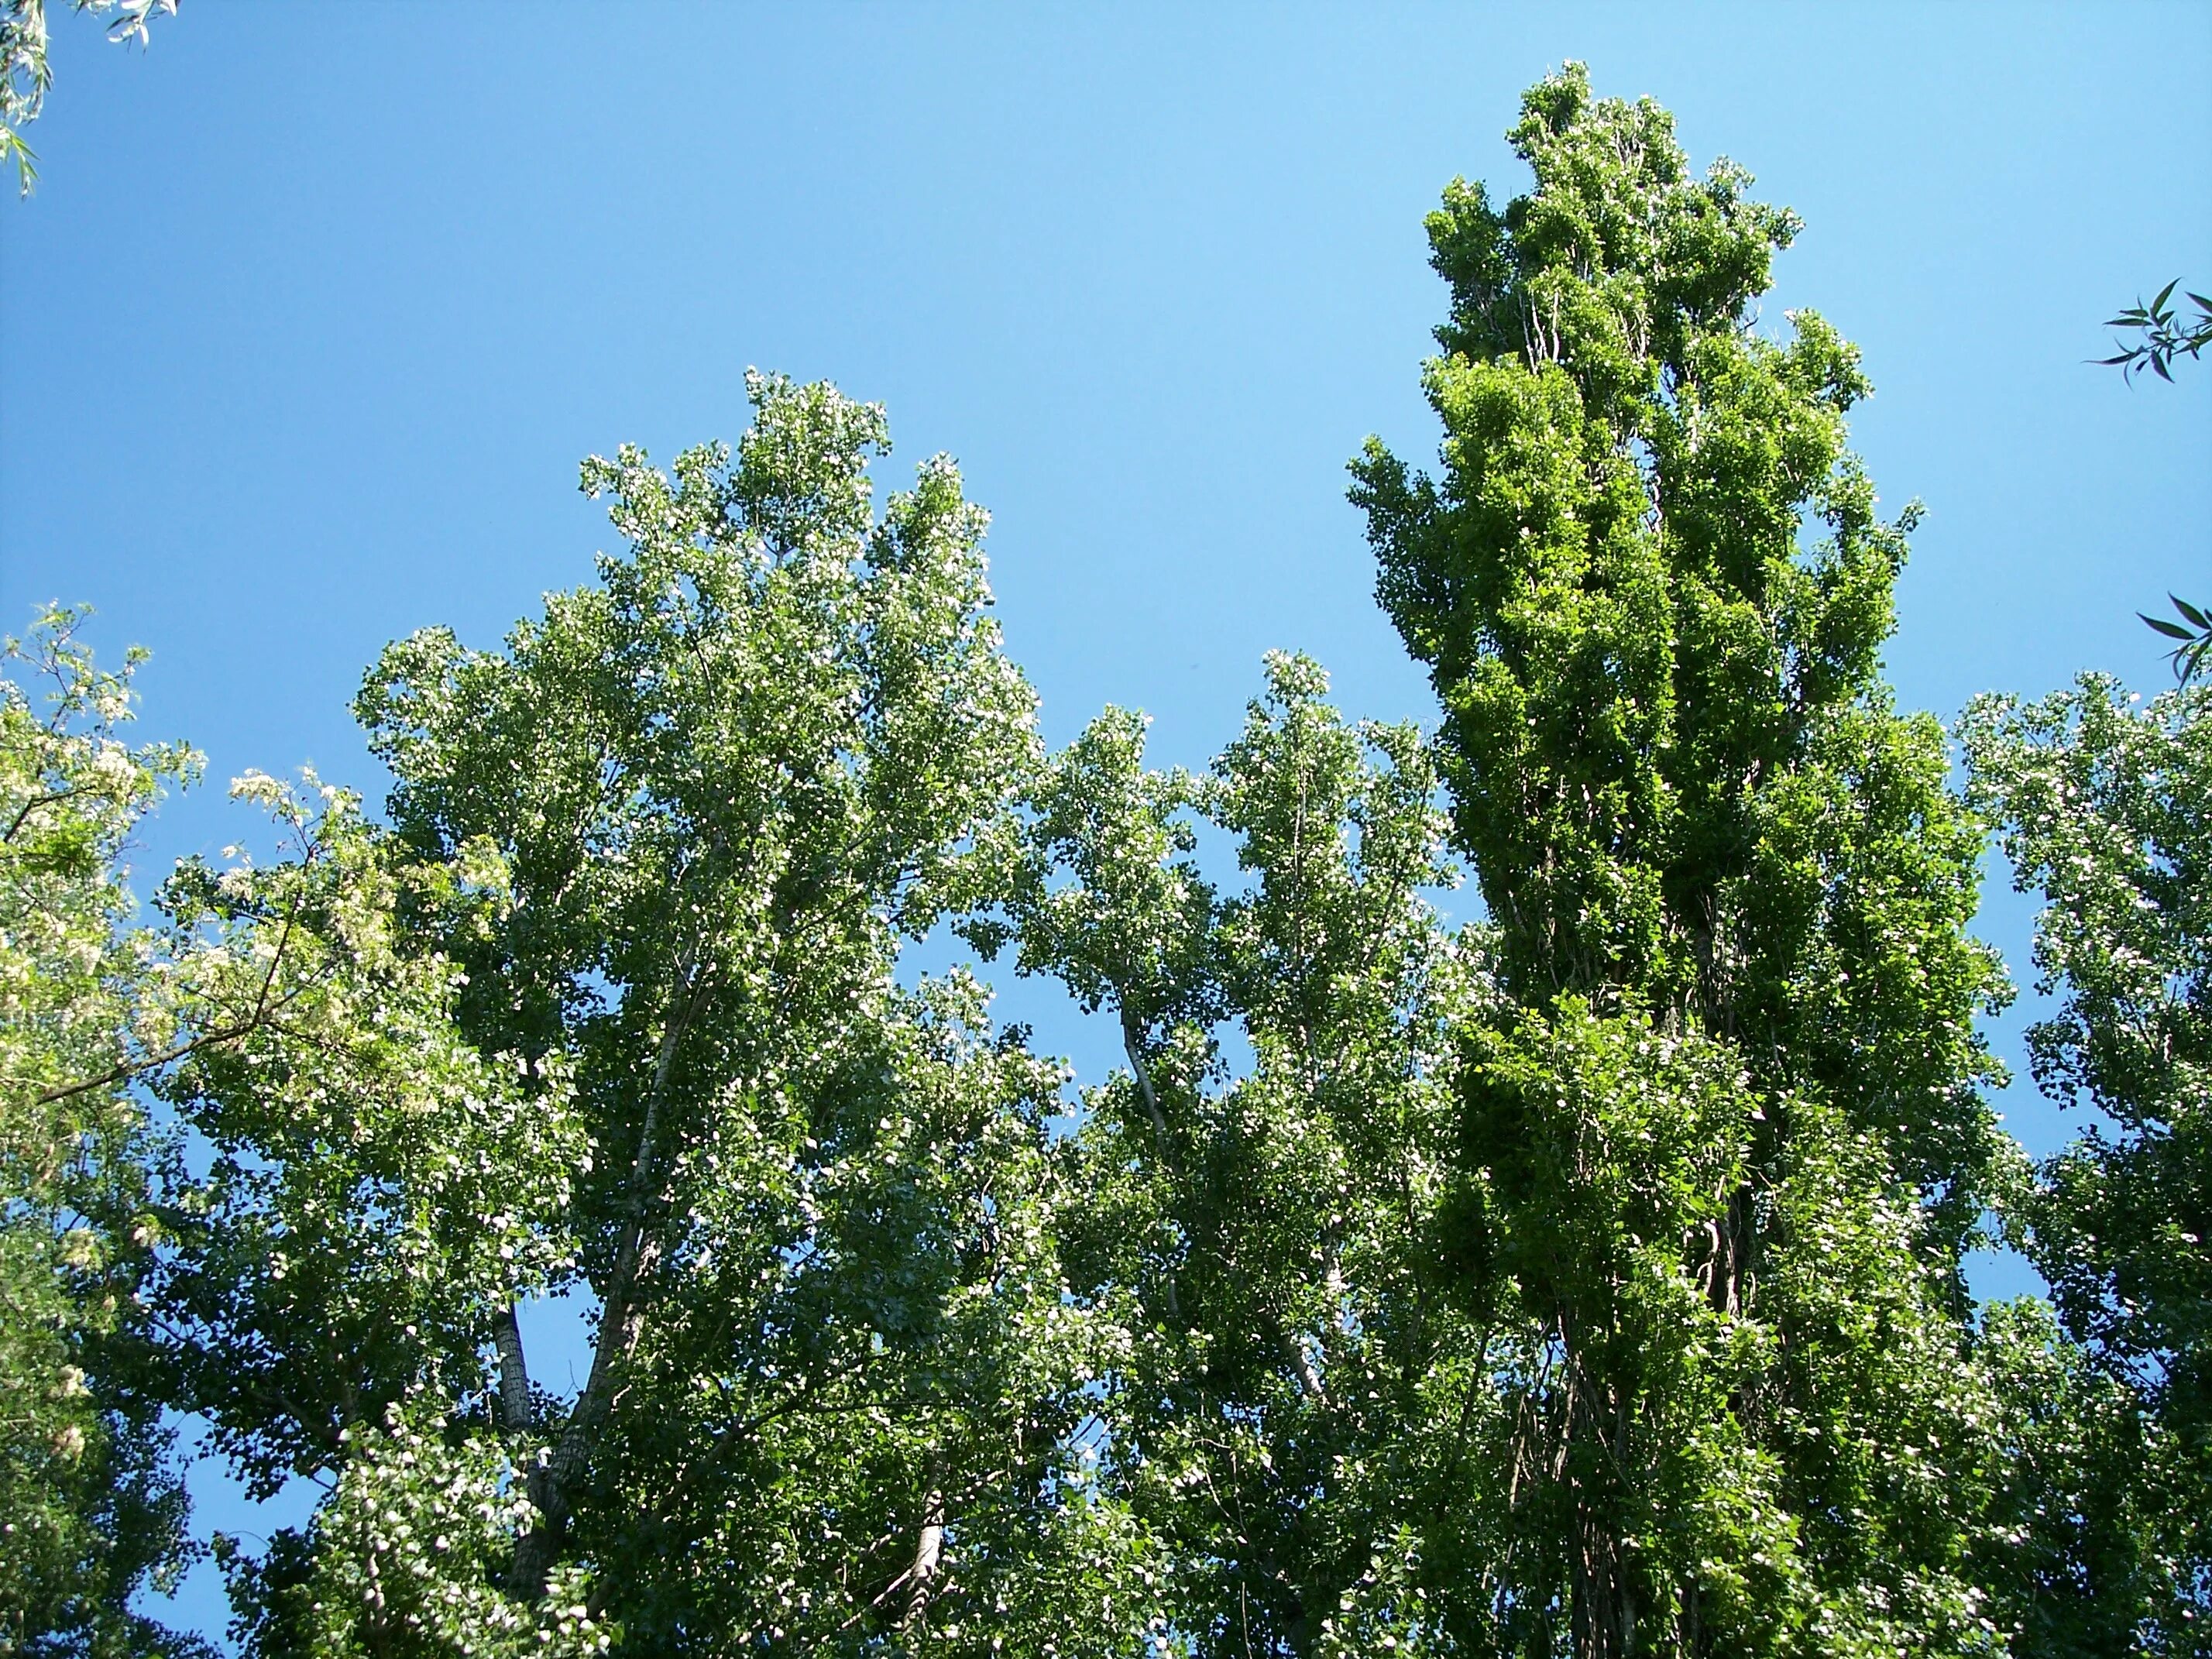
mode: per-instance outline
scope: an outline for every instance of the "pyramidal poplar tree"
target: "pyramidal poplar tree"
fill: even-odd
[[[1451,302],[1425,384],[1445,432],[1437,474],[1416,475],[1374,440],[1352,470],[1380,563],[1379,597],[1442,700],[1441,747],[1457,844],[1480,883],[1507,1012],[1465,1032],[1452,1189],[1439,1231],[1464,1303],[1492,1323],[1495,1443],[1431,1553],[1480,1565],[1455,1616],[1473,1650],[1585,1655],[1990,1651],[2001,1639],[1969,1560],[1993,1440],[1960,1267],[2009,1151],[1981,1091],[1995,1070],[1974,1026],[2005,986],[1996,958],[1969,936],[1981,834],[1946,788],[1946,744],[1935,720],[1898,713],[1878,663],[1915,510],[1886,520],[1846,435],[1845,414],[1870,391],[1853,348],[1814,313],[1762,317],[1772,259],[1799,222],[1748,197],[1749,175],[1724,160],[1694,175],[1661,107],[1596,98],[1573,64],[1530,90],[1510,138],[1535,182],[1500,212],[1479,185],[1454,183],[1427,229]]]

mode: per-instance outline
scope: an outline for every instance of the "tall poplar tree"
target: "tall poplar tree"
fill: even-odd
[[[1506,1016],[1465,1032],[1455,1188],[1444,1231],[1470,1298],[1498,1308],[1515,1345],[1497,1373],[1507,1401],[1490,1483],[1468,1480],[1466,1531],[1490,1583],[1477,1646],[1534,1654],[1972,1651],[1996,1640],[1964,1570],[1979,1504],[1986,1404],[1972,1369],[1960,1268],[2006,1148],[1980,1091],[1993,1069],[1973,1025],[2004,986],[1992,953],[1969,938],[1980,835],[1948,793],[1941,727],[1896,711],[1878,666],[1914,511],[1881,519],[1871,481],[1846,446],[1845,414],[1869,389],[1851,346],[1810,311],[1766,333],[1758,304],[1798,221],[1747,196],[1748,174],[1725,161],[1692,175],[1662,108],[1597,99],[1573,65],[1530,90],[1511,138],[1535,184],[1498,211],[1479,185],[1455,183],[1427,228],[1451,301],[1425,383],[1445,434],[1439,475],[1417,476],[1374,441],[1353,470],[1381,565],[1380,598],[1437,690],[1454,826],[1490,912]]]
[[[186,869],[169,900],[241,991],[300,1010],[244,1042],[193,1055],[167,1092],[216,1154],[210,1170],[173,1174],[171,1359],[183,1393],[259,1485],[307,1473],[331,1487],[311,1526],[232,1565],[251,1645],[260,1655],[640,1651],[1115,1652],[1155,1613],[1142,1527],[1091,1486],[1071,1433],[1089,1410],[1085,1384],[1115,1361],[1117,1327],[1066,1292],[1048,1223],[1067,1163],[1048,1133],[1062,1075],[989,1021],[972,979],[901,979],[897,953],[960,896],[992,889],[993,828],[1034,762],[1031,692],[1000,650],[979,544],[987,521],[941,456],[879,511],[866,464],[887,441],[882,411],[821,387],[754,377],[755,422],[738,447],[690,450],[665,474],[633,450],[584,469],[628,545],[489,652],[434,629],[391,647],[368,677],[358,711],[397,779],[388,830],[363,821],[349,799],[260,787],[290,828],[294,853],[266,868]],[[524,1341],[520,1301],[562,1289],[588,1297],[592,1354],[573,1395],[557,1392]]]

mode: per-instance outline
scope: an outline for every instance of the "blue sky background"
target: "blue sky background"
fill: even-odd
[[[94,603],[100,647],[149,645],[143,730],[204,748],[214,778],[313,762],[332,780],[381,788],[345,705],[382,642],[434,622],[489,645],[546,589],[581,582],[611,532],[574,489],[577,459],[635,440],[658,456],[741,429],[748,363],[886,402],[896,443],[885,483],[942,448],[994,512],[993,567],[1010,647],[1036,683],[1055,743],[1110,700],[1152,710],[1158,760],[1200,765],[1233,734],[1271,646],[1319,656],[1350,713],[1430,719],[1431,698],[1379,611],[1343,465],[1370,431],[1423,458],[1436,438],[1416,378],[1443,296],[1427,266],[1420,219],[1455,173],[1511,194],[1524,177],[1501,140],[1522,88],[1566,58],[1589,60],[1601,93],[1658,97],[1698,164],[1729,154],[1808,221],[1768,311],[1813,305],[1861,343],[1879,391],[1854,428],[1888,507],[1927,501],[1888,665],[1905,703],[1950,716],[1981,689],[2046,690],[2094,665],[2154,690],[2166,672],[2135,611],[2212,586],[2212,367],[2133,389],[2084,362],[2106,350],[2102,317],[2171,276],[2212,280],[2212,7],[2178,5],[1214,9],[536,4],[294,6],[189,0],[142,57],[60,15],[33,198],[0,203],[0,626],[17,629],[45,599]],[[213,787],[164,808],[141,866],[241,836]],[[1031,988],[1006,1003],[1095,1077],[1112,1047]],[[1997,892],[1984,921],[2025,979],[2027,908]],[[2018,1087],[2008,1121],[2039,1152],[2067,1127]],[[198,1478],[204,1523],[259,1528],[210,1470]],[[203,1568],[179,1612],[210,1632],[222,1622],[219,1587]],[[547,1355],[575,1340],[547,1321]]]

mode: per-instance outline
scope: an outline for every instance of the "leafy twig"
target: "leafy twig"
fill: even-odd
[[[2212,620],[2204,610],[2169,592],[2169,598],[2182,621],[2177,622],[2138,613],[2146,624],[2163,636],[2179,641],[2167,654],[2178,681],[2185,684],[2212,665]]]
[[[2139,301],[2106,321],[2109,327],[2136,331],[2142,337],[2132,346],[2114,342],[2120,348],[2115,356],[2095,361],[2100,366],[2121,366],[2124,378],[2130,380],[2146,368],[2170,383],[2173,379],[2169,368],[2177,355],[2196,359],[2212,341],[2212,300],[2190,290],[2185,296],[2197,307],[2197,316],[2191,321],[2181,321],[2169,303],[2179,280],[2170,281],[2148,305]]]

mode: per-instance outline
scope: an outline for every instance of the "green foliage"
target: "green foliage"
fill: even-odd
[[[2180,641],[2166,653],[2178,682],[2186,684],[2212,665],[2212,620],[2203,610],[2175,595],[2168,594],[2179,621],[2138,613],[2141,619],[2151,629],[2166,638]]]
[[[36,175],[36,156],[22,137],[23,130],[40,114],[52,78],[47,59],[46,0],[0,0],[0,167],[12,160],[18,171],[20,192],[27,196]],[[178,0],[70,0],[73,10],[109,17],[108,38],[119,43],[135,40],[143,46],[149,42],[148,21],[157,13],[174,15]]]
[[[1435,478],[1370,446],[1353,467],[1389,613],[1437,690],[1440,732],[1344,719],[1312,660],[1273,653],[1241,732],[1203,775],[1147,768],[1144,717],[1111,708],[1054,756],[990,617],[981,512],[943,456],[878,507],[884,415],[823,386],[749,375],[754,422],[737,446],[585,463],[624,545],[489,651],[433,628],[386,649],[355,705],[395,784],[381,823],[345,790],[249,774],[232,791],[273,819],[276,855],[185,860],[161,888],[161,927],[133,927],[122,853],[162,784],[198,775],[188,750],[124,744],[129,677],[99,674],[56,612],[10,660],[53,684],[50,713],[0,685],[0,1652],[131,1656],[188,1646],[128,1610],[188,1558],[161,1410],[194,1412],[254,1493],[317,1481],[313,1516],[258,1547],[216,1540],[248,1657],[700,1652],[1089,1656],[2162,1654],[2202,1652],[2208,1581],[2206,820],[2212,777],[2196,689],[2136,710],[2111,684],[1970,712],[1971,800],[1954,798],[1942,728],[1898,711],[1878,669],[1914,511],[1884,521],[1844,422],[1869,387],[1851,346],[1811,312],[1770,338],[1756,307],[1797,224],[1726,161],[1694,177],[1657,106],[1597,100],[1577,65],[1532,88],[1511,137],[1535,184],[1503,210],[1456,182],[1428,229],[1452,302],[1425,381],[1446,434]],[[2045,909],[2036,960],[2063,1005],[2030,1038],[2039,1082],[2105,1125],[2031,1171],[1983,1098],[1999,1074],[1974,1025],[2008,994],[2001,965],[1967,934],[1988,823]],[[902,973],[901,952],[943,926],[1113,1023],[1126,1061],[1079,1100],[968,972]],[[1961,1270],[1993,1201],[2054,1295],[1974,1313]],[[590,1371],[570,1395],[533,1381],[520,1313],[547,1296],[590,1310]],[[35,4],[8,3],[9,121],[36,107]],[[1485,921],[1443,924],[1455,844],[1481,884]]]
[[[2191,1651],[2189,1633],[2212,1616],[2212,1261],[2203,1243],[2212,1221],[2212,695],[2201,686],[2174,689],[2143,707],[2108,677],[2085,674],[2074,689],[2030,704],[1996,696],[1978,701],[1962,726],[1976,800],[1994,818],[2018,889],[2043,894],[2034,945],[2042,991],[2060,994],[2057,1012],[2029,1030],[2031,1060],[2039,1085],[2062,1106],[2093,1108],[2097,1116],[2071,1145],[2045,1162],[2010,1214],[2019,1243],[2045,1276],[2065,1328],[2144,1419],[2110,1462],[2133,1493],[2152,1565],[2133,1563],[2109,1592],[2163,1632],[2161,1650]]]
[[[232,792],[270,810],[283,836],[279,860],[261,869],[242,856],[221,873],[195,860],[180,866],[161,892],[177,937],[170,970],[175,1007],[198,1045],[158,1086],[207,1154],[201,1173],[173,1158],[166,1172],[156,1303],[175,1397],[213,1422],[215,1439],[264,1496],[293,1474],[328,1468],[353,1427],[379,1425],[385,1407],[427,1376],[471,1376],[491,1312],[568,1268],[568,1250],[547,1226],[564,1210],[589,1147],[562,1058],[480,1054],[457,1030],[452,1017],[463,975],[444,954],[416,951],[398,916],[404,905],[432,910],[463,934],[488,932],[504,900],[495,856],[471,847],[447,866],[420,866],[362,820],[354,798],[309,779],[300,790],[250,774]]]
[[[1059,1222],[1072,1286],[1100,1306],[1125,1305],[1130,1348],[1097,1401],[1102,1479],[1156,1538],[1172,1583],[1163,1652],[1302,1652],[1426,1639],[1449,1595],[1406,1521],[1441,1499],[1485,1399],[1470,1313],[1447,1294],[1448,1269],[1424,1245],[1441,1193],[1455,1021],[1486,995],[1480,951],[1445,933],[1422,894],[1448,881],[1430,756],[1412,728],[1346,723],[1323,702],[1327,678],[1310,659],[1276,654],[1242,734],[1204,778],[1144,769],[1142,719],[1111,709],[1048,766],[1031,793],[1025,866],[999,919],[972,930],[983,944],[1018,938],[1021,972],[1053,974],[1119,1025],[1129,1071],[1091,1089],[1070,1149],[1077,1172]],[[1205,822],[1232,836],[1249,884],[1225,895],[1200,877],[1189,856]],[[1249,1047],[1241,1076],[1221,1048],[1225,1020]]]
[[[664,476],[631,449],[583,470],[630,545],[489,653],[435,629],[392,646],[368,678],[358,710],[396,777],[389,830],[370,827],[342,793],[245,784],[276,809],[291,845],[274,866],[183,870],[167,890],[197,1031],[253,1030],[192,1051],[162,1090],[213,1157],[204,1176],[171,1170],[165,1222],[176,1245],[161,1290],[171,1370],[246,1474],[265,1490],[290,1473],[336,1482],[310,1528],[233,1566],[258,1654],[590,1648],[612,1630],[646,1649],[693,1640],[773,1651],[991,1650],[1114,1651],[1155,1607],[1144,1526],[1088,1480],[1074,1435],[1127,1339],[1062,1281],[1049,1218],[1072,1171],[1048,1132],[1063,1074],[987,1019],[982,989],[961,974],[902,987],[896,953],[952,902],[993,890],[1011,790],[1032,766],[1031,693],[998,648],[979,544],[986,521],[942,457],[876,514],[866,462],[885,442],[882,412],[820,387],[753,377],[757,421],[737,450],[693,449]],[[597,1306],[592,1370],[573,1401],[532,1386],[514,1310],[525,1297],[586,1291]]]
[[[2142,707],[2107,676],[2086,675],[2075,689],[2028,705],[2004,696],[1978,701],[1963,727],[1976,798],[2001,825],[1999,841],[2021,890],[2043,893],[2034,949],[2043,991],[2063,993],[2057,1013],[2030,1029],[2029,1048],[2038,1084],[2061,1105],[2093,1107],[2103,1120],[2043,1171],[2042,1191],[2027,1212],[2029,1239],[2072,1332],[2177,1400],[2203,1397],[2212,1378],[2195,1374],[2212,1329],[2212,1277],[2194,1226],[2212,1196],[2212,723],[2203,689],[2175,690]]]
[[[517,1469],[493,1436],[466,1434],[395,1404],[380,1425],[345,1430],[346,1461],[333,1492],[305,1534],[283,1534],[265,1559],[252,1560],[226,1540],[222,1552],[246,1655],[383,1656],[477,1655],[488,1659],[584,1659],[608,1650],[617,1632],[592,1618],[587,1576],[573,1567],[556,1570],[534,1607],[501,1595],[495,1580],[530,1516]]]
[[[2107,321],[2107,326],[2135,331],[2140,337],[2134,344],[2121,345],[2115,356],[2098,361],[2100,366],[2120,366],[2128,382],[2147,368],[2171,384],[2171,365],[2178,356],[2195,360],[2212,340],[2212,300],[2191,291],[2185,295],[2198,311],[2194,320],[2182,320],[2170,303],[2179,280],[2170,281],[2151,301],[2126,307]],[[2200,607],[2169,594],[2178,620],[2137,614],[2155,633],[2180,642],[2167,653],[2178,681],[2187,684],[2212,665],[2212,621]]]
[[[7,640],[0,688],[0,1651],[52,1655],[133,1654],[188,1647],[129,1610],[130,1597],[145,1583],[163,1584],[183,1565],[185,1503],[154,1400],[129,1386],[139,1288],[148,1257],[144,1118],[122,1089],[135,1033],[155,1015],[140,977],[150,941],[128,927],[132,908],[119,860],[134,829],[164,787],[196,778],[200,759],[181,745],[130,746],[118,733],[131,717],[132,656],[121,674],[100,672],[75,635],[82,613],[48,610],[26,640]]]
[[[1962,1571],[1979,1498],[1965,1430],[1978,1406],[1958,1263],[2008,1158],[1979,1086],[1995,1073],[1973,1024],[2005,992],[1993,955],[1968,938],[1980,833],[1947,792],[1941,729],[1895,713],[1876,666],[1913,514],[1881,520],[1871,482],[1845,446],[1844,413],[1869,390],[1852,348],[1809,311],[1778,342],[1757,332],[1755,303],[1797,221],[1747,198],[1747,174],[1725,161],[1693,178],[1658,106],[1595,100],[1573,66],[1530,92],[1512,138],[1536,185],[1498,213],[1479,186],[1454,185],[1429,232],[1452,302],[1425,384],[1445,431],[1441,480],[1416,476],[1374,441],[1353,470],[1382,566],[1380,598],[1437,688],[1455,825],[1496,928],[1498,976],[1516,1012],[1468,1042],[1453,1250],[1516,1324],[1511,1495],[1488,1540],[1500,1645],[1520,1652],[1981,1650],[1996,1641]]]
[[[1988,1526],[1977,1543],[1976,1578],[1990,1589],[1990,1614],[2012,1637],[2010,1651],[2021,1656],[2195,1655],[2204,1651],[2203,1590],[2205,1569],[2203,1472],[2189,1449],[2151,1413],[2127,1384],[2058,1334],[2047,1303],[2025,1299],[1987,1310],[1978,1358],[2001,1407]]]
[[[2179,279],[2168,283],[2151,301],[2126,307],[2107,320],[2106,326],[2135,331],[2140,337],[2135,343],[2120,346],[2115,356],[2099,361],[2100,366],[2120,366],[2128,380],[2147,368],[2171,383],[2170,366],[2177,356],[2197,359],[2207,344],[2212,344],[2212,301],[2192,291],[2185,296],[2198,309],[2194,320],[2181,319],[2170,303]]]

